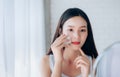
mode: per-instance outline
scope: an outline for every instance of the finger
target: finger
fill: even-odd
[[[76,63],[79,59],[83,59],[83,60],[87,61],[85,57],[83,56],[77,56],[79,57],[75,58],[74,62]]]
[[[88,67],[90,63],[82,59],[79,59],[76,63],[76,65],[82,64],[80,63],[87,65]]]
[[[80,57],[77,57],[74,61],[75,64],[79,64],[81,62],[85,63],[86,65],[86,63],[89,64],[90,64],[90,63],[89,59],[86,58],[82,56],[78,56]]]
[[[67,36],[64,34],[60,35],[57,39],[58,39],[58,41],[65,39]]]
[[[80,63],[80,64],[76,66],[76,69],[80,68],[84,68],[84,70],[87,66],[88,68],[88,66],[82,63]]]
[[[64,43],[66,48],[70,46],[70,43],[65,44],[67,43],[65,41]]]
[[[64,43],[66,36],[65,35],[61,35],[61,36],[57,38],[54,42],[55,47],[56,46],[62,44],[60,43]]]
[[[90,64],[90,62],[89,58],[87,58],[83,56],[78,56],[80,57],[77,57],[74,61],[75,66],[77,64],[79,64],[79,62],[82,62],[80,61],[84,62],[88,64]]]
[[[64,47],[65,47],[64,42],[63,42],[58,45],[56,46],[61,48]]]
[[[66,37],[64,36],[66,35],[61,34],[63,35],[61,35],[55,39],[57,40],[54,41],[54,43],[58,43],[59,42]]]
[[[79,50],[82,56],[86,56],[86,55],[80,47]]]
[[[80,56],[79,56],[75,58],[74,63],[76,63],[79,59]]]

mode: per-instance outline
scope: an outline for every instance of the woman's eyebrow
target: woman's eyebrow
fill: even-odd
[[[86,28],[86,26],[81,26],[81,28]]]
[[[87,28],[85,25],[83,26],[78,27],[80,28]],[[69,25],[67,26],[69,27],[73,27],[75,26]]]
[[[69,27],[73,27],[75,26],[69,25],[67,26]]]

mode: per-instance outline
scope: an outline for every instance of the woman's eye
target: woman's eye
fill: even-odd
[[[73,29],[69,29],[69,31],[73,31]]]
[[[82,29],[79,31],[83,32],[86,32],[86,29]]]

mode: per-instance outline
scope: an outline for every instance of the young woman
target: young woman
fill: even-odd
[[[47,54],[42,58],[41,65],[41,76],[44,77],[87,77],[92,76],[92,63],[98,55],[94,42],[91,26],[90,22],[87,16],[81,9],[77,8],[69,8],[71,9],[67,9],[62,15],[59,21],[54,37],[50,48]]]

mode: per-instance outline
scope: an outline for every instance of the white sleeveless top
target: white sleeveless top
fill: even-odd
[[[51,55],[49,57],[50,64],[50,68],[52,72],[53,71],[55,60],[54,62],[54,57],[55,56]],[[89,55],[88,57],[90,61],[90,75],[87,77],[95,77],[93,76],[93,72],[92,67],[93,69],[92,63],[92,59]],[[70,77],[64,74],[62,74],[62,77]],[[79,77],[83,77],[80,75],[76,76]]]

